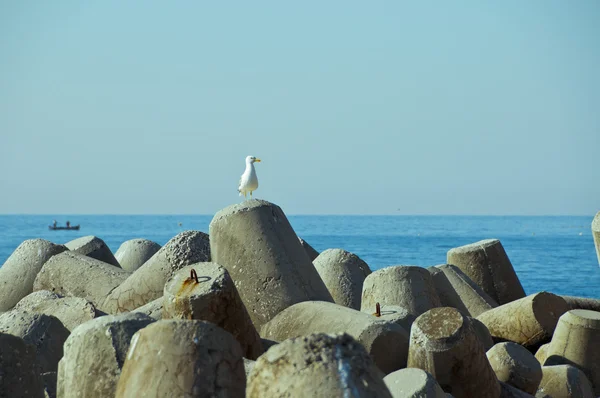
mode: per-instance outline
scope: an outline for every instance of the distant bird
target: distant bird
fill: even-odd
[[[258,188],[258,180],[255,169],[254,164],[256,162],[261,162],[261,160],[253,156],[247,156],[245,162],[246,162],[246,166],[245,170],[240,179],[239,184],[238,191],[240,196],[244,195],[246,199],[249,192],[251,199],[252,197],[252,192]]]

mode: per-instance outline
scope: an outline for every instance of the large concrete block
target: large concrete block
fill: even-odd
[[[457,308],[464,315],[475,317],[488,310],[497,307],[497,303],[474,282],[459,268],[450,264],[444,264],[433,267],[426,268],[431,272],[434,284],[442,306],[445,306]]]
[[[270,349],[258,359],[249,377],[246,398],[298,397],[375,397],[379,398],[392,397],[383,380],[383,375],[373,362],[363,347],[350,336],[346,334],[337,335],[311,334],[311,335],[290,339]]]
[[[287,308],[262,327],[260,332],[262,337],[278,341],[315,333],[325,333],[329,334],[348,333],[364,346],[371,356],[378,367],[386,374],[405,366],[406,362],[408,346],[408,333],[401,327],[396,324],[380,320],[377,317],[329,302],[308,301],[299,303]]]
[[[571,309],[582,309],[587,310],[596,311],[600,312],[600,299],[587,298],[571,296],[564,296],[564,295],[560,297],[562,297],[567,303]]]
[[[56,317],[17,310],[14,310],[0,315],[0,333],[7,333],[22,338],[26,343],[34,346],[36,351],[36,355],[41,368],[41,373],[57,371],[58,363],[63,354],[63,344],[68,337],[70,333]]]
[[[533,398],[534,396],[516,388],[504,382],[500,381],[499,383],[501,388],[500,398]],[[545,398],[551,398],[549,397],[542,397]]]
[[[595,216],[592,222],[591,226],[593,238],[595,246],[599,264],[600,266],[600,210]]]
[[[37,360],[35,347],[24,342],[22,338],[10,334],[0,333],[0,397],[13,398],[44,398],[44,385]]]
[[[133,334],[155,321],[151,318],[141,313],[129,313],[115,316],[109,315],[98,318],[81,325],[74,330],[64,344],[64,355],[59,364],[57,378],[57,395],[62,398],[99,397],[114,397],[118,381]]]
[[[404,265],[387,267],[376,271],[367,276],[363,284],[361,307],[361,311],[375,311],[376,303],[380,303],[380,305],[396,305],[405,308],[413,315],[418,316],[432,308],[441,306],[440,300],[438,296],[430,273],[424,268],[416,266],[405,266]]]
[[[67,251],[52,257],[42,268],[33,284],[34,291],[43,290],[48,290],[64,296],[72,296],[79,297],[89,300],[100,310],[107,312],[103,303],[109,293],[127,279],[130,274],[126,271],[102,261],[73,252]]]
[[[486,325],[495,341],[512,341],[534,350],[550,340],[560,316],[569,310],[567,303],[559,296],[546,292],[540,292],[495,308],[481,314],[477,318]]]
[[[131,311],[134,312],[138,312],[143,313],[151,317],[156,320],[162,319],[163,311],[163,304],[164,296],[154,300],[142,306]]]
[[[185,397],[245,397],[246,380],[241,347],[231,334],[208,322],[192,320],[160,320],[138,331],[132,339],[117,387],[116,398],[166,397],[175,395]]]
[[[45,240],[39,239],[25,240],[11,255],[0,269],[0,312],[4,312],[11,309],[24,297],[33,291],[33,285],[36,277],[47,260],[53,256],[67,250],[66,246],[57,245]]]
[[[68,249],[74,252],[99,260],[117,267],[121,267],[118,261],[117,261],[109,248],[103,240],[97,237],[91,235],[78,238],[68,242],[65,245]]]
[[[477,284],[496,302],[501,305],[525,297],[525,292],[500,241],[496,239],[489,239],[452,249],[447,254],[447,263],[455,265],[459,268],[471,279]]]
[[[250,200],[223,209],[215,215],[210,225],[211,246],[213,261],[225,267],[230,274],[255,326],[259,328],[284,309],[298,302],[311,300],[334,301],[299,241],[284,213],[277,205],[262,200]]]
[[[486,352],[494,346],[494,342],[490,332],[484,324],[476,318],[468,317],[472,324],[474,330],[476,334],[483,346]]]
[[[455,398],[486,397],[499,398],[501,388],[485,354],[483,346],[480,342],[469,319],[460,313],[457,309],[449,307],[438,307],[430,310],[418,317],[413,324],[411,331],[408,361],[408,367],[423,369],[433,375],[445,392],[450,392]]]
[[[543,377],[535,397],[570,398],[595,398],[596,396],[593,391],[592,386],[590,382],[582,371],[571,365],[558,365],[554,366],[542,366]]]
[[[390,392],[393,398],[446,398],[446,394],[432,375],[422,369],[414,368],[405,368],[393,372],[384,377],[384,381]]]
[[[409,332],[411,328],[412,324],[416,318],[416,316],[412,314],[406,309],[402,307],[393,305],[380,305],[380,314],[377,319],[388,322],[397,324],[402,327],[405,331]],[[372,315],[377,316],[377,312],[366,308],[363,312]]]
[[[341,305],[354,309],[360,310],[361,304],[361,298],[364,279],[371,273],[369,266],[361,259],[356,255],[341,249],[329,249],[322,252],[317,258],[313,260],[313,264],[330,293],[335,303]]]
[[[188,265],[200,262],[210,261],[210,249],[209,236],[203,232],[195,231],[186,231],[177,235],[169,241],[144,264],[132,274],[107,297],[103,305],[108,313],[117,313],[131,311],[161,297],[167,279],[180,269]]]
[[[551,342],[547,350],[545,365],[569,364],[577,367],[585,373],[592,385],[596,395],[600,397],[600,312],[585,310],[570,310],[561,316],[559,320]]]
[[[315,261],[313,260],[318,257],[319,253],[319,252],[314,249],[310,244],[301,238],[299,238],[301,244],[305,250],[311,261]]]
[[[518,344],[510,342],[506,342],[497,344],[487,351],[486,355],[498,379],[499,380],[530,394],[535,394],[542,379],[542,370],[540,364],[531,352],[522,346]]]
[[[41,290],[32,293],[22,299],[14,308],[18,310],[56,316],[70,332],[79,325],[104,314],[96,310],[95,306],[89,301],[83,298],[77,297],[61,297],[61,296],[46,290]]]
[[[163,319],[192,319],[208,321],[222,328],[232,334],[238,341],[246,358],[255,359],[263,353],[262,342],[236,289],[234,283],[226,269],[215,263],[205,262],[191,265],[183,268],[175,273],[167,282],[164,288]]]
[[[535,357],[542,366],[545,362],[547,357],[547,351],[550,345],[550,343],[545,343],[538,348],[535,354]]]
[[[158,243],[145,239],[132,239],[122,243],[115,255],[116,260],[118,261],[122,268],[130,272],[133,272],[143,265],[147,261],[157,252],[159,251],[161,247]]]

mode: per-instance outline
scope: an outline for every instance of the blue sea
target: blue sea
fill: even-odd
[[[329,248],[342,248],[358,255],[374,270],[391,265],[408,265],[431,266],[445,263],[447,251],[451,248],[489,238],[500,239],[528,295],[543,290],[559,294],[600,298],[600,272],[590,227],[593,215],[589,217],[571,216],[541,217],[513,216],[289,216],[290,221],[297,234],[319,251]],[[145,215],[82,215],[72,216],[8,215],[0,217],[0,264],[4,263],[17,246],[26,239],[41,238],[57,243],[65,243],[77,237],[89,235],[99,236],[115,252],[123,241],[135,238],[147,238],[162,245],[178,233],[185,230],[198,230],[207,232],[212,216],[194,215]],[[68,219],[72,225],[81,224],[80,231],[49,231],[48,226],[55,218],[61,226]]]

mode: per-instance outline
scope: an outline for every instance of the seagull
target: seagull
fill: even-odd
[[[247,193],[249,193],[252,199],[252,192],[258,188],[258,180],[254,166],[254,162],[261,162],[261,160],[253,156],[247,156],[245,162],[246,162],[246,166],[245,170],[240,179],[239,184],[238,191],[240,196],[243,194],[246,199],[247,197]]]

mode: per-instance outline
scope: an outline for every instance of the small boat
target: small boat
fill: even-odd
[[[51,226],[48,226],[50,230],[78,230],[80,229],[80,225],[70,226],[69,227],[63,226],[55,226],[49,225]]]

